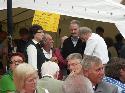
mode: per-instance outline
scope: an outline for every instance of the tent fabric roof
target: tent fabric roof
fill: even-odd
[[[119,2],[122,2],[119,0],[13,0],[13,8],[17,8],[18,7],[30,9],[35,10],[39,10],[46,11],[54,13],[58,13],[58,14],[70,16],[75,17],[81,18],[94,20],[101,21],[105,22],[114,23],[123,36],[125,37],[125,29],[123,25],[125,24],[125,6],[120,4]],[[5,9],[6,9],[6,1],[8,0],[0,0],[0,10]]]

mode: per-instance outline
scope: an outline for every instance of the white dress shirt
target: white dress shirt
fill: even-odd
[[[45,52],[47,51],[42,48],[43,50],[43,52],[45,56],[47,59],[51,59],[52,57],[52,49],[50,49],[50,52]]]
[[[37,50],[35,46],[31,44],[27,47],[28,63],[34,66],[37,71]],[[33,39],[32,41],[36,44],[39,43],[37,41]]]
[[[89,38],[86,43],[86,47],[84,53],[84,54],[89,55],[95,56],[99,57],[102,61],[103,64],[106,64],[109,60],[107,46],[103,38],[98,35],[99,34],[92,33],[92,34]]]

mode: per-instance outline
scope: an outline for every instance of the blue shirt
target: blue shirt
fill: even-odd
[[[117,80],[110,77],[104,77],[103,80],[104,81],[106,82],[114,85],[117,86],[120,93],[125,93],[125,84],[120,81]]]

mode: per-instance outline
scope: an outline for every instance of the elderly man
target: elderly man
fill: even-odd
[[[47,61],[53,59],[52,56],[53,58],[52,52],[53,54],[53,49],[52,51],[53,47],[53,43],[54,43],[53,39],[51,35],[47,33],[46,34],[45,32],[44,37],[42,41],[43,46],[42,49]]]
[[[77,74],[80,74],[81,72],[82,67],[80,63],[82,59],[82,55],[79,53],[74,53],[70,54],[67,58],[68,64],[69,71],[70,69],[70,74],[75,74],[73,73]]]
[[[86,55],[90,55],[99,57],[102,61],[103,64],[106,64],[109,60],[107,46],[103,38],[98,35],[99,34],[93,33],[92,34],[92,30],[90,28],[86,27],[80,27],[79,34],[82,41],[86,41],[86,45],[84,53]]]
[[[82,75],[69,75],[65,81],[64,81],[63,85],[63,89],[64,93],[94,93],[91,82],[90,82],[88,78],[87,78]]]
[[[118,93],[118,88],[117,87],[103,81],[102,81],[104,74],[104,67],[101,60],[97,57],[95,56],[86,55],[86,57],[85,55],[82,61],[81,60],[82,67],[82,71],[85,77],[86,77],[92,82],[94,91],[96,92],[94,93]]]
[[[58,79],[59,71],[59,67],[57,63],[50,61],[43,63],[42,68],[41,66],[41,71],[42,77],[38,82],[38,89],[43,89],[41,88],[47,89],[49,93],[62,93],[62,84],[63,82],[59,80],[56,79]]]

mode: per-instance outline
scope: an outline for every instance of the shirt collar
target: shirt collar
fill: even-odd
[[[42,74],[42,78],[47,77],[53,78],[53,79],[55,78],[51,75],[47,74],[43,75]]]
[[[50,49],[50,53],[46,52],[46,51],[43,47],[42,50],[43,48],[43,53],[46,54],[52,54],[52,49]]]
[[[34,39],[32,39],[32,40],[35,44],[40,43]]]

